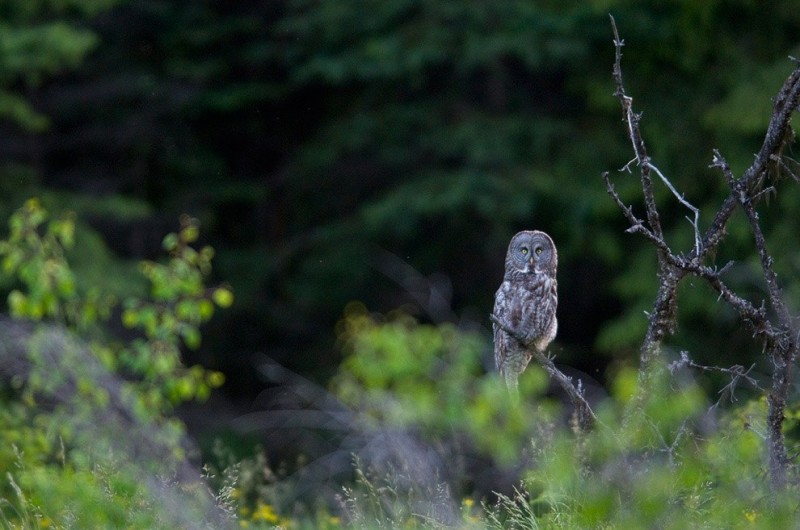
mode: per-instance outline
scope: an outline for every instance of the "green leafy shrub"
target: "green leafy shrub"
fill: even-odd
[[[466,435],[479,449],[502,465],[514,464],[535,429],[548,429],[559,412],[551,401],[540,399],[528,402],[524,407],[511,397],[494,373],[486,373],[481,364],[481,358],[489,353],[487,344],[478,332],[461,332],[453,325],[420,325],[412,318],[399,312],[384,319],[368,314],[363,305],[355,303],[348,306],[345,317],[339,325],[339,340],[345,353],[341,368],[332,385],[333,391],[345,402],[377,425],[418,429],[429,437],[443,439],[455,434]],[[542,396],[547,384],[546,375],[535,367],[531,367],[522,384],[521,393],[523,397]]]
[[[195,349],[200,346],[201,336],[199,326],[211,318],[215,307],[229,307],[233,301],[232,291],[226,287],[207,289],[203,283],[210,272],[213,248],[206,246],[197,251],[191,246],[199,236],[198,222],[188,216],[182,216],[180,231],[176,234],[167,234],[162,244],[171,257],[165,265],[145,260],[139,269],[151,284],[151,300],[127,299],[121,320],[126,327],[141,330],[145,337],[134,341],[129,348],[119,354],[129,368],[152,386],[150,394],[157,402],[152,404],[159,407],[196,398],[206,399],[211,389],[223,383],[222,373],[208,371],[198,366],[185,369],[180,360],[180,345]]]
[[[8,473],[0,479],[0,523],[8,527],[104,528],[109,527],[159,528],[219,526],[226,516],[200,474],[187,462],[184,425],[167,414],[175,404],[191,399],[202,399],[223,382],[222,375],[199,366],[185,367],[180,358],[181,347],[198,347],[200,339],[199,326],[213,315],[216,307],[229,307],[234,300],[229,287],[205,288],[214,252],[210,247],[194,250],[199,224],[187,216],[181,217],[181,230],[163,240],[170,257],[166,263],[143,262],[140,269],[150,284],[150,296],[125,300],[123,311],[115,311],[116,297],[92,286],[81,289],[66,259],[76,236],[74,215],[52,219],[37,199],[30,199],[10,217],[8,236],[0,242],[0,258],[6,283],[12,286],[8,296],[9,311],[14,320],[0,319],[4,347],[1,354],[3,428],[0,432],[0,461]],[[127,342],[116,339],[107,326],[115,316],[139,335]]]
[[[181,364],[180,349],[198,346],[200,327],[217,309],[233,303],[229,287],[206,288],[213,252],[207,248],[195,249],[198,223],[184,216],[179,232],[165,237],[166,262],[144,262],[140,268],[150,286],[149,296],[126,298],[118,311],[116,298],[76,281],[69,267],[67,250],[77,236],[72,216],[51,220],[39,203],[32,199],[10,219],[8,237],[0,242],[0,259],[9,289],[9,310],[16,320],[0,319],[2,335],[0,459],[7,473],[0,479],[0,526],[11,528],[69,528],[120,527],[153,528],[237,526],[251,528],[378,528],[784,528],[796,526],[797,486],[778,492],[771,489],[765,471],[765,398],[729,405],[711,405],[687,368],[657,371],[643,390],[634,371],[621,370],[610,383],[611,396],[594,406],[598,420],[590,431],[573,430],[567,408],[547,395],[548,378],[534,365],[521,378],[520,400],[512,399],[494,371],[483,368],[492,358],[485,332],[421,323],[399,311],[386,316],[370,314],[362,304],[349,304],[336,332],[345,358],[330,390],[352,410],[358,434],[371,445],[403,445],[404,451],[387,452],[388,460],[355,458],[354,479],[336,499],[318,499],[312,508],[287,504],[285,486],[261,456],[223,461],[220,470],[200,475],[186,462],[184,426],[167,415],[174,405],[188,399],[201,399],[222,380],[217,373]],[[464,462],[471,459],[507,473],[506,492],[490,492],[472,484]],[[136,337],[124,343],[109,332],[107,325],[116,315]],[[644,396],[633,412],[631,396]]]
[[[420,325],[407,315],[375,316],[357,304],[350,306],[338,331],[346,357],[333,389],[345,401],[364,414],[364,423],[374,430],[400,428],[421,438],[421,452],[440,446],[456,433],[470,437],[474,448],[504,465],[517,464],[519,481],[514,494],[490,494],[456,488],[444,478],[431,487],[430,477],[413,476],[414,465],[398,464],[391,473],[372,469],[372,463],[357,463],[357,483],[346,491],[346,509],[356,527],[371,528],[377,520],[384,527],[424,528],[467,527],[479,520],[478,528],[785,528],[795,526],[798,506],[796,486],[782,493],[771,490],[767,477],[764,445],[766,408],[763,398],[727,408],[711,404],[689,372],[664,370],[650,380],[647,392],[640,392],[635,372],[622,370],[611,383],[612,395],[594,407],[599,421],[588,433],[575,432],[558,412],[559,407],[542,398],[546,380],[539,370],[527,371],[521,379],[525,391],[519,405],[508,398],[505,388],[493,373],[485,375],[478,360],[489,347],[479,333],[461,331],[451,325]],[[450,444],[442,464],[451,475],[467,446]],[[639,414],[632,414],[630,398],[635,395],[645,395]],[[449,506],[450,517],[441,516],[441,505]],[[420,496],[428,503],[428,512],[420,506]],[[471,499],[483,495],[480,508]]]

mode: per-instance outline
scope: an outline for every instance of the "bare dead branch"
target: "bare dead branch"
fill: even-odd
[[[609,15],[614,35],[615,59],[613,71],[616,87],[614,95],[618,97],[622,108],[623,118],[627,126],[629,138],[635,155],[636,162],[640,169],[640,174],[645,200],[646,212],[650,228],[657,237],[663,239],[663,234],[656,205],[650,173],[651,168],[650,161],[639,127],[641,115],[634,112],[632,106],[633,99],[626,94],[623,83],[621,66],[622,50],[625,42],[620,39],[613,15]]]
[[[613,184],[610,180],[608,172],[603,172],[602,177],[606,183],[608,193],[632,225],[625,231],[629,233],[637,233],[644,236],[660,249],[667,254],[671,254],[670,250],[662,238],[657,237],[651,230],[644,226],[644,222],[636,217],[631,207],[625,205],[622,201]]]
[[[796,62],[795,69],[784,83],[775,100],[773,111],[765,138],[761,148],[757,154],[753,163],[745,172],[741,179],[743,188],[749,189],[752,184],[763,176],[772,157],[779,154],[783,147],[792,113],[797,109],[800,98],[800,63]],[[724,236],[724,228],[733,212],[737,203],[737,199],[732,192],[724,201],[702,239],[703,256],[714,251]]]
[[[681,204],[691,211],[692,211],[694,215],[693,219],[688,219],[692,225],[694,230],[695,244],[695,251],[698,256],[700,253],[700,247],[701,243],[699,229],[699,209],[695,207],[687,201],[685,200],[684,195],[679,193],[672,184],[655,165],[649,163],[650,168],[657,174],[662,181],[673,194]]]
[[[632,108],[632,98],[626,94],[623,82],[621,64],[623,42],[620,38],[613,16],[610,17],[614,37],[615,57],[613,68],[613,76],[616,87],[614,95],[619,99],[636,163],[640,169],[640,177],[648,225],[648,230],[644,226],[621,201],[607,180],[607,186],[610,194],[632,224],[628,231],[642,234],[656,245],[659,265],[658,278],[658,291],[653,309],[648,315],[648,327],[640,352],[640,388],[649,388],[647,379],[651,376],[651,370],[663,368],[661,345],[664,338],[676,331],[677,321],[677,285],[687,272],[674,265],[675,258],[665,240],[654,196],[651,171],[654,167],[648,156],[639,126],[641,115],[634,112]],[[638,399],[631,402],[634,409]]]
[[[614,18],[610,15],[611,22],[614,35],[615,53],[615,59],[613,73],[616,85],[615,95],[619,98],[622,107],[623,117],[628,127],[629,139],[633,148],[636,162],[640,169],[648,220],[654,235],[658,238],[664,240],[654,196],[650,171],[653,170],[679,202],[693,213],[694,217],[690,220],[695,232],[695,254],[700,255],[701,241],[699,230],[699,209],[690,204],[677,190],[671,182],[650,160],[638,125],[642,115],[634,113],[632,106],[633,98],[626,94],[622,78],[621,60],[624,43],[619,37]],[[632,161],[625,165],[627,169]]]
[[[775,335],[775,331],[767,316],[764,306],[757,307],[747,300],[739,296],[722,281],[721,276],[733,263],[729,262],[720,269],[713,268],[697,264],[695,260],[691,260],[675,257],[674,264],[687,272],[705,280],[717,291],[720,297],[739,313],[741,319],[750,325],[756,337],[763,338],[768,344]]]
[[[770,477],[774,488],[784,488],[790,460],[788,456],[783,431],[785,412],[791,388],[792,368],[797,357],[798,342],[791,331],[793,320],[783,300],[773,265],[773,259],[769,256],[757,213],[749,197],[743,195],[740,201],[749,220],[761,263],[763,275],[766,281],[771,305],[776,312],[778,321],[777,336],[773,336],[772,347],[767,350],[773,365],[773,382],[772,389],[768,397],[768,426],[770,454]]]
[[[792,318],[784,301],[777,279],[777,275],[774,270],[773,263],[773,259],[767,252],[765,239],[759,221],[758,215],[754,208],[752,199],[743,193],[740,200],[751,227],[762,268],[762,272],[767,284],[770,302],[777,314],[778,319],[782,326],[785,326],[788,330],[792,321]]]
[[[766,338],[765,351],[773,365],[773,379],[772,388],[768,396],[768,441],[770,468],[770,476],[773,487],[781,488],[785,485],[787,472],[790,462],[787,452],[782,428],[785,417],[785,411],[791,387],[792,368],[798,356],[798,339],[793,331],[794,320],[784,301],[773,265],[773,260],[767,251],[765,239],[754,204],[759,193],[750,184],[758,173],[751,173],[751,180],[747,181],[747,173],[739,180],[735,179],[725,159],[715,149],[713,165],[722,171],[731,190],[731,195],[741,206],[748,220],[757,250],[771,305],[775,311],[777,321],[774,326],[766,322],[761,322],[762,334]],[[776,112],[782,110],[776,105]],[[774,114],[771,126],[776,118]]]
[[[800,63],[798,63],[793,71],[784,83],[775,100],[773,107],[773,113],[761,148],[758,153],[754,162],[742,177],[745,186],[749,186],[755,180],[764,173],[773,155],[778,155],[782,149],[786,140],[792,114],[797,109],[800,102]]]
[[[573,384],[572,379],[556,367],[551,358],[542,352],[532,350],[532,356],[536,361],[559,386],[566,392],[575,408],[579,426],[583,431],[587,431],[597,422],[597,418],[585,398],[583,388],[579,379],[578,385]],[[522,344],[526,344],[525,339],[514,330],[510,328],[495,315],[490,313],[490,320],[500,328]]]
[[[635,158],[623,168],[628,170],[634,160],[640,168],[643,195],[649,229],[621,200],[610,181],[607,173],[603,175],[609,194],[631,224],[627,232],[643,234],[656,248],[659,263],[658,289],[653,312],[648,315],[648,329],[641,348],[640,384],[652,368],[652,361],[660,356],[661,340],[676,329],[677,285],[685,275],[690,274],[706,280],[752,329],[755,337],[764,341],[764,352],[773,364],[772,387],[768,396],[767,441],[771,484],[777,489],[784,487],[791,460],[787,453],[782,427],[791,383],[791,372],[800,348],[794,319],[784,302],[771,257],[768,253],[755,202],[774,193],[779,169],[784,169],[795,181],[800,180],[784,161],[782,153],[785,146],[795,138],[790,125],[790,118],[800,102],[800,63],[797,63],[775,99],[772,116],[762,145],[752,164],[738,180],[720,153],[715,149],[711,166],[720,170],[731,190],[701,238],[699,228],[699,211],[687,201],[648,158],[639,127],[640,115],[632,111],[632,98],[626,94],[622,80],[621,59],[624,42],[620,39],[615,21],[611,18],[615,49],[613,76],[616,86],[615,96],[619,99]],[[741,206],[749,222],[771,305],[775,312],[774,318],[769,317],[763,303],[759,307],[738,295],[722,281],[721,276],[727,266],[720,270],[703,265],[703,260],[714,251],[724,238],[727,224],[737,205]],[[681,204],[693,212],[694,248],[690,254],[675,254],[664,239],[653,195],[651,171],[656,173]],[[703,367],[692,362],[686,355],[682,362],[690,367],[727,373],[732,381],[720,390],[721,398],[732,397],[736,387],[742,380],[752,385],[758,385],[741,365],[729,368]],[[772,186],[762,189],[765,178],[771,173],[775,180]]]
[[[711,408],[716,408],[727,397],[731,403],[736,401],[735,392],[737,386],[743,381],[755,389],[764,392],[764,390],[755,378],[749,375],[755,366],[755,363],[746,369],[740,365],[734,365],[728,368],[716,366],[709,366],[698,364],[691,359],[686,351],[680,351],[680,358],[669,365],[669,370],[673,374],[684,368],[689,368],[699,370],[705,372],[714,372],[723,374],[727,374],[730,378],[730,382],[724,387],[718,391],[720,398]]]

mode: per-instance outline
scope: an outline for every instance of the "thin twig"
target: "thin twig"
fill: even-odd
[[[755,363],[746,369],[740,365],[734,365],[728,368],[716,366],[709,366],[698,364],[691,359],[686,351],[681,351],[679,360],[675,361],[669,365],[670,373],[674,373],[683,368],[691,368],[707,372],[715,372],[725,374],[729,376],[731,380],[727,385],[718,391],[720,398],[711,408],[716,408],[725,397],[727,396],[731,402],[736,401],[735,394],[735,389],[742,379],[755,389],[762,392],[766,391],[759,384],[755,378],[749,375],[751,371],[756,367]]]
[[[784,83],[775,100],[773,111],[762,146],[757,154],[753,163],[745,172],[741,179],[742,186],[747,189],[764,173],[773,156],[781,151],[792,114],[797,109],[800,98],[800,62]],[[702,239],[702,247],[703,254],[700,258],[714,251],[724,236],[726,225],[735,208],[738,201],[732,191],[718,211]]]
[[[601,175],[606,183],[608,193],[632,225],[625,231],[629,233],[638,233],[644,236],[654,244],[667,255],[671,255],[671,251],[663,239],[655,235],[652,231],[645,227],[643,221],[636,217],[631,207],[625,205],[610,180],[608,172],[605,172]]]
[[[659,449],[660,452],[666,453],[668,458],[670,467],[674,467],[675,462],[674,459],[677,452],[678,444],[683,436],[686,434],[687,428],[687,420],[684,420],[681,424],[671,444],[667,444],[666,440],[659,427],[653,421],[648,419],[647,423],[650,427],[653,433],[660,438],[663,448]]]
[[[663,239],[663,234],[657,209],[650,174],[651,165],[644,142],[639,129],[639,122],[641,115],[634,112],[632,106],[633,99],[626,94],[623,82],[621,64],[623,41],[620,37],[613,16],[609,15],[614,35],[615,59],[613,71],[616,87],[614,95],[618,97],[623,113],[623,118],[628,128],[628,134],[640,172],[648,222],[653,233],[659,238]]]
[[[682,205],[693,212],[695,218],[689,220],[693,227],[695,240],[695,251],[696,255],[700,255],[701,251],[700,250],[701,240],[699,230],[699,209],[695,207],[686,200],[683,195],[678,192],[673,185],[653,163],[649,163],[650,168],[659,176],[662,181]]]

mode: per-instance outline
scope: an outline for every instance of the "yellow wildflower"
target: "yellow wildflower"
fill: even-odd
[[[264,521],[268,523],[274,524],[278,522],[279,518],[272,507],[268,504],[259,501],[255,509],[252,514],[251,519],[254,521]]]

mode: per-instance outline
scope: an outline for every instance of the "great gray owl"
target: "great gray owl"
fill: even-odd
[[[557,329],[556,311],[558,298],[556,277],[557,261],[557,250],[552,240],[545,232],[535,231],[521,231],[512,237],[505,260],[505,271],[503,281],[495,296],[493,316],[502,324],[502,328],[493,322],[495,359],[498,370],[510,389],[516,390],[518,377],[525,369],[531,358],[533,351],[542,352],[555,337]],[[514,336],[505,331],[511,330]]]

